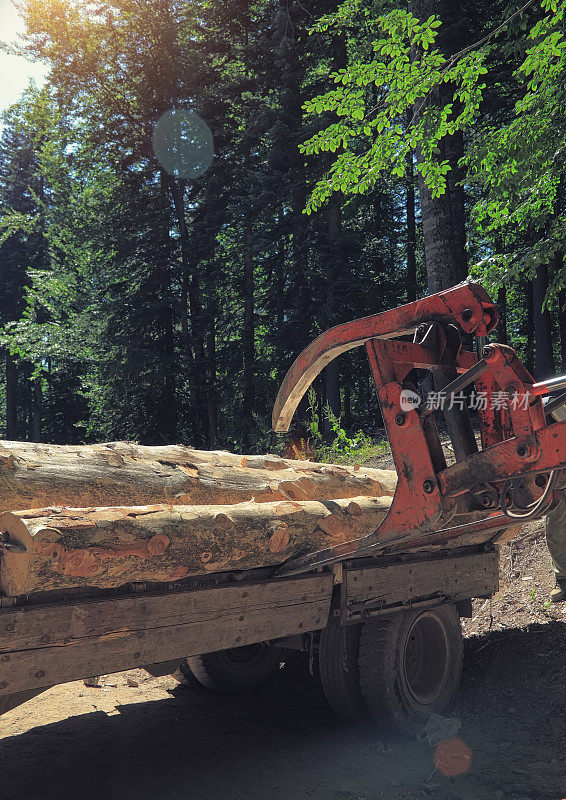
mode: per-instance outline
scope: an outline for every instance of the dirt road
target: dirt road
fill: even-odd
[[[249,698],[221,698],[193,688],[176,688],[173,679],[154,679],[141,670],[104,677],[102,688],[87,688],[80,682],[57,687],[0,718],[0,797],[4,800],[92,800],[188,800],[379,800],[412,800],[425,797],[440,800],[546,800],[566,798],[566,607],[546,605],[552,581],[539,523],[502,552],[502,586],[493,603],[476,602],[475,619],[466,622],[465,671],[454,713],[462,722],[460,735],[473,752],[469,772],[457,778],[445,778],[433,766],[434,749],[415,740],[387,739],[375,728],[350,729],[339,724],[328,709],[317,683],[295,664],[281,670],[275,681]]]

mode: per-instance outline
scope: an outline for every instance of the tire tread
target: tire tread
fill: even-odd
[[[407,625],[411,612],[397,614],[386,619],[375,619],[365,622],[360,633],[358,662],[360,690],[371,716],[386,727],[405,730],[414,733],[420,724],[424,724],[424,719],[419,719],[412,714],[403,695],[399,680],[399,651],[402,637],[406,635]],[[450,682],[455,690],[458,684],[462,667],[462,643],[459,616],[452,603],[437,607],[437,612],[453,617],[452,642],[451,640],[453,662],[450,674]]]
[[[210,653],[187,658],[187,668],[201,685],[214,692],[222,694],[240,693],[252,690],[272,677],[280,658],[280,648],[266,646],[262,658],[259,663],[252,665],[249,670],[231,673],[229,668],[221,657],[221,653]]]
[[[319,651],[319,664],[321,681],[325,695],[330,706],[341,719],[347,722],[359,722],[367,719],[367,710],[360,690],[357,664],[358,648],[360,625],[345,627],[340,625],[335,617],[331,617],[327,626],[321,635]],[[344,670],[344,655],[351,669]]]

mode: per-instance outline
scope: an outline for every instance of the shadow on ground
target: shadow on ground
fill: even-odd
[[[467,641],[463,685],[454,711],[462,720],[462,736],[474,752],[469,774],[450,780],[434,772],[432,748],[412,740],[386,740],[378,729],[341,727],[327,707],[316,680],[294,670],[283,671],[273,683],[252,696],[235,698],[218,697],[193,688],[176,690],[168,700],[121,705],[115,715],[95,711],[0,740],[0,795],[3,800],[66,799],[177,800],[297,800],[302,797],[317,800],[407,800],[417,798],[480,800],[496,798],[561,798],[566,796],[566,704],[564,658],[566,651],[566,624],[556,623],[490,633]]]

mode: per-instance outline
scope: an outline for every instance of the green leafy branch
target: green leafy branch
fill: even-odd
[[[381,35],[371,43],[373,58],[369,61],[354,61],[347,67],[331,74],[335,88],[306,102],[303,107],[307,114],[332,114],[338,118],[301,145],[301,152],[310,155],[325,152],[338,153],[332,165],[315,187],[309,200],[306,213],[316,210],[336,191],[355,194],[365,192],[380,179],[390,175],[400,178],[405,174],[408,153],[418,148],[422,154],[417,167],[434,197],[444,193],[449,165],[442,157],[439,142],[445,136],[468,127],[476,120],[485,87],[481,77],[487,72],[483,50],[469,52],[456,61],[448,59],[434,46],[440,22],[434,15],[422,22],[409,12],[398,9],[377,19],[376,26]],[[324,30],[332,24],[343,25],[344,13],[340,9],[334,17],[326,17],[315,30]],[[355,6],[347,2],[348,13]]]

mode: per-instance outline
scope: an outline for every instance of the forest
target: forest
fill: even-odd
[[[320,332],[339,323],[385,310],[471,278],[482,282],[499,306],[500,321],[492,339],[512,345],[538,380],[566,370],[566,187],[566,1],[448,0],[221,0],[20,0],[27,31],[21,41],[3,46],[48,65],[47,82],[29,88],[4,115],[0,154],[0,345],[2,352],[0,426],[6,439],[69,443],[127,439],[147,444],[176,443],[259,453],[277,445],[269,426],[276,391],[294,357]],[[379,417],[364,353],[343,354],[317,379],[305,413],[340,430],[377,432]],[[189,139],[188,161],[175,137]]]

